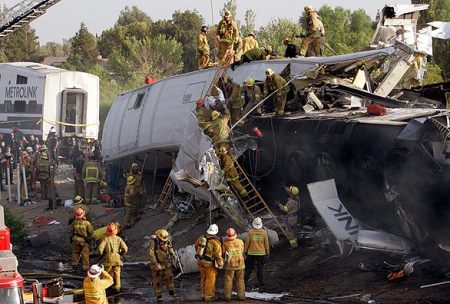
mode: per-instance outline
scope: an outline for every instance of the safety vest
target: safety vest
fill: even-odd
[[[97,183],[99,180],[100,174],[98,166],[96,163],[88,162],[86,166],[85,171],[84,182],[87,183]]]
[[[87,220],[81,219],[76,219],[73,223],[73,235],[72,239],[73,241],[77,241],[81,243],[84,243],[88,237],[89,231],[89,226],[91,226],[91,225]]]

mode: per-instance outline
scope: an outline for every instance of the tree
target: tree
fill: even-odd
[[[244,17],[244,24],[240,27],[241,36],[246,36],[250,33],[253,32],[254,34],[255,30],[255,25],[256,13],[251,9],[250,9],[246,11]]]
[[[80,30],[76,34],[71,40],[70,47],[70,53],[67,62],[75,69],[81,71],[88,71],[94,66],[98,63],[98,53],[96,39],[94,35],[89,32],[85,24],[81,22]]]
[[[5,37],[0,40],[0,48],[3,52],[7,59],[7,61],[29,61],[40,62],[42,58],[39,53],[39,45],[38,38],[35,33],[35,29],[32,29],[28,24],[23,26],[19,29]]]
[[[64,53],[64,47],[60,43],[54,42],[48,42],[43,46],[41,46],[40,50],[40,54],[45,57],[59,57],[67,55],[68,54]]]
[[[117,21],[115,25],[118,26],[127,26],[134,23],[140,23],[140,22],[149,24],[153,23],[150,17],[136,6],[132,6],[131,10],[127,5],[124,10],[121,11]]]
[[[284,54],[285,47],[282,42],[284,38],[289,37],[293,38],[293,37],[301,32],[301,28],[300,24],[286,18],[277,18],[279,19],[274,19],[269,22],[267,26],[261,27],[258,35],[258,39],[260,46],[272,46],[273,50],[278,50],[278,54]]]

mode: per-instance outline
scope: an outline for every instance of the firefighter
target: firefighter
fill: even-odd
[[[272,47],[270,46],[266,46],[268,47],[260,47],[252,49],[244,53],[241,60],[235,62],[231,65],[231,69],[234,70],[236,66],[238,66],[244,63],[253,61],[266,60],[270,59],[270,56],[272,52]]]
[[[294,248],[298,247],[297,238],[297,233],[298,215],[300,208],[299,189],[295,186],[290,186],[287,190],[290,196],[287,201],[284,205],[279,202],[279,208],[288,215],[285,222],[286,229],[286,233],[291,247]]]
[[[204,99],[201,98],[196,101],[196,116],[198,123],[199,126],[202,130],[206,130],[210,124],[211,120],[211,111],[206,108]]]
[[[197,56],[198,68],[199,70],[207,68],[209,66],[210,54],[210,48],[208,43],[208,39],[207,35],[208,31],[208,27],[204,25],[203,25],[199,34],[197,37]]]
[[[82,175],[85,188],[85,194],[86,204],[93,204],[99,202],[98,194],[99,196],[99,185],[100,181],[103,177],[103,171],[101,165],[94,156],[92,152],[88,154],[88,159],[85,163],[82,170]]]
[[[44,200],[48,200],[48,206],[47,210],[53,209],[53,204],[51,196],[51,190],[50,169],[50,165],[47,152],[41,151],[39,159],[38,158],[36,166],[37,176],[40,182],[41,194],[41,198]]]
[[[211,123],[209,129],[212,134],[212,139],[216,152],[220,147],[224,147],[229,150],[229,136],[230,128],[228,124],[230,117],[229,111],[226,109],[224,109],[224,114],[214,109],[211,113]]]
[[[31,204],[31,200],[29,198],[30,194],[32,190],[32,179],[31,164],[32,166],[31,158],[26,151],[23,151],[19,161],[20,161],[20,166],[25,169],[25,180],[24,182],[22,170],[20,173],[21,181],[20,187],[22,204],[25,205]],[[27,188],[27,193],[25,190],[25,185]]]
[[[278,90],[274,95],[274,103],[276,106],[276,116],[284,116],[284,110],[286,102],[286,96],[288,92],[289,88],[286,84],[286,80],[278,74],[274,72],[270,67],[265,71],[266,77],[264,85],[264,96],[266,97],[276,90]]]
[[[125,201],[124,199],[125,207],[125,222],[124,229],[127,229],[134,225],[139,216],[136,216],[137,203],[137,199],[138,199],[136,195],[135,184],[136,179],[135,179],[134,175],[131,175],[127,177],[127,185],[125,189]]]
[[[239,175],[233,162],[233,156],[229,155],[228,151],[224,146],[219,149],[219,158],[222,170],[224,172],[227,183],[233,187],[240,196],[244,198],[248,197],[248,193],[246,189],[242,185],[239,179]]]
[[[225,257],[224,270],[225,268],[224,287],[224,297],[226,301],[231,301],[231,296],[232,292],[233,282],[234,280],[236,283],[237,294],[238,300],[245,301],[245,291],[244,274],[245,270],[244,251],[244,243],[241,239],[237,238],[236,230],[232,228],[228,228],[226,232],[227,236],[225,241],[223,245],[223,250]]]
[[[90,244],[92,240],[93,231],[94,231],[92,224],[85,218],[85,212],[82,208],[78,208],[75,213],[75,219],[72,223],[70,227],[70,238],[72,245],[72,265],[75,269],[77,267],[81,258],[82,270],[89,270],[89,256]]]
[[[260,88],[256,85],[254,80],[252,77],[248,77],[245,82],[244,99],[245,106],[243,111],[243,115],[247,114],[250,111],[258,104],[261,102],[262,98],[262,93]],[[260,106],[256,108],[255,113],[258,115],[262,115],[261,106]]]
[[[223,18],[219,23],[217,27],[217,37],[219,45],[218,55],[218,59],[220,63],[224,64],[226,61],[227,54],[232,54],[233,50],[234,44],[237,43],[240,37],[238,28],[236,22],[232,20],[232,16],[230,11],[226,10],[224,13]]]
[[[243,38],[242,45],[242,51],[244,54],[248,51],[252,49],[260,47],[259,46],[258,41],[254,38],[256,38],[255,33],[251,32],[246,36],[248,37]]]
[[[75,213],[77,209],[80,208],[84,210],[86,219],[91,220],[91,216],[89,207],[85,204],[85,200],[79,195],[78,195],[74,197],[74,207]]]
[[[72,155],[74,159],[72,163],[73,167],[73,171],[75,190],[75,196],[80,195],[80,196],[84,196],[84,185],[82,172],[84,164],[84,155],[81,151],[77,149],[72,154]]]
[[[241,118],[242,114],[243,103],[242,96],[243,86],[235,83],[231,77],[225,77],[221,78],[222,86],[227,97],[226,101],[229,107],[230,111],[230,116],[231,124],[233,124]]]
[[[109,304],[106,296],[106,289],[110,287],[114,283],[113,279],[104,269],[104,268],[97,265],[92,265],[87,272],[87,276],[84,280],[83,285],[84,294],[85,298],[85,304]]]
[[[102,263],[105,267],[105,271],[109,273],[113,278],[114,281],[113,288],[116,292],[120,292],[121,288],[121,268],[123,265],[123,256],[127,253],[128,249],[126,244],[121,237],[117,236],[118,229],[115,223],[109,223],[107,227],[107,235],[100,243],[98,247],[98,252],[102,259]]]
[[[317,12],[312,6],[308,5],[303,8],[306,15],[306,20],[305,18],[306,23],[304,27],[307,31],[300,35],[302,39],[302,42],[300,52],[300,57],[305,57],[308,51],[309,45],[313,45],[315,56],[322,56],[321,45],[321,40],[325,36],[325,32],[323,24]]]
[[[256,217],[251,224],[253,228],[248,231],[248,235],[245,244],[244,252],[247,256],[246,262],[245,281],[246,286],[256,263],[257,271],[258,290],[262,292],[264,288],[263,271],[264,263],[265,263],[270,254],[270,246],[267,231],[263,227],[263,223],[260,217]]]
[[[216,300],[215,293],[215,289],[217,273],[217,269],[222,269],[224,264],[222,256],[222,243],[221,239],[217,237],[218,231],[218,227],[215,223],[208,227],[206,238],[205,236],[201,236],[195,241],[196,259],[197,259],[200,272],[201,281],[200,281],[202,297],[202,300],[209,302]]]
[[[298,49],[296,45],[292,43],[290,38],[286,37],[283,41],[283,45],[287,46],[286,47],[284,57],[289,58],[294,58],[298,56]]]
[[[134,184],[134,188],[136,200],[136,208],[135,212],[137,216],[138,216],[144,213],[144,209],[146,201],[145,189],[144,187],[142,170],[141,172],[139,166],[137,163],[133,163],[131,167],[130,171],[127,176],[134,176],[135,180]]]
[[[244,53],[243,54],[242,43],[242,38],[240,37],[238,37],[236,42],[233,45],[233,62],[240,61]]]
[[[169,233],[164,229],[159,229],[151,237],[149,249],[149,254],[152,277],[153,287],[155,294],[158,303],[163,303],[162,290],[162,280],[165,279],[168,291],[171,296],[175,297],[174,277],[172,271],[172,267],[176,262],[176,255],[173,246],[169,239]]]

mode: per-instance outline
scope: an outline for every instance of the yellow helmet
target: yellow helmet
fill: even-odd
[[[211,119],[213,120],[217,119],[220,115],[220,114],[217,110],[213,110],[215,111],[212,111],[211,115]]]
[[[169,234],[167,230],[165,229],[160,229],[156,231],[155,234],[156,235],[159,240],[160,238],[160,240],[165,242],[169,240]]]
[[[138,163],[132,163],[131,168],[132,169],[139,169],[139,167]]]
[[[304,11],[307,12],[311,12],[315,11],[313,7],[311,5],[307,5],[304,7]]]
[[[271,46],[265,46],[264,49],[265,50],[267,54],[271,54],[273,50]]]
[[[218,153],[221,154],[226,154],[228,152],[226,148],[227,147],[220,147]]]
[[[274,73],[274,71],[270,68],[268,68],[265,73],[267,77],[268,76],[272,76]]]
[[[224,13],[224,16],[222,17],[232,17],[232,15],[230,11],[228,10],[227,9]]]
[[[49,160],[48,159],[48,154],[46,152],[42,152],[40,156],[40,158],[45,159]]]
[[[131,175],[127,177],[127,183],[128,185],[132,185],[134,184],[136,180],[134,176],[132,175]]]
[[[289,189],[289,193],[295,196],[299,195],[299,189],[295,186],[290,186]]]
[[[253,78],[252,77],[248,77],[245,82],[247,87],[251,87],[253,86],[255,82]]]
[[[46,145],[44,144],[40,147],[39,151],[42,152],[49,150],[48,149]]]
[[[75,204],[79,204],[83,203],[84,199],[79,195],[77,195],[74,199]]]

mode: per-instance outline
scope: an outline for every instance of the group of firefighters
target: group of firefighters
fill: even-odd
[[[244,38],[241,37],[237,24],[232,18],[231,12],[227,10],[223,13],[223,18],[217,26],[214,41],[218,46],[218,50],[217,59],[219,64],[232,63],[238,64],[255,60],[264,60],[268,59],[272,56],[276,56],[270,46],[260,47],[256,37],[255,33],[251,32]],[[308,5],[304,7],[305,17],[304,31],[296,37],[302,38],[301,46],[299,52],[296,45],[291,43],[291,38],[284,38],[283,43],[286,47],[285,57],[304,57],[308,55],[308,49],[311,45],[315,56],[322,56],[322,46],[324,43],[325,32],[323,24],[316,10],[312,6]],[[208,41],[208,27],[204,25],[201,28],[200,33],[197,37],[197,53],[198,69],[204,69],[215,65],[210,62],[210,47]]]

